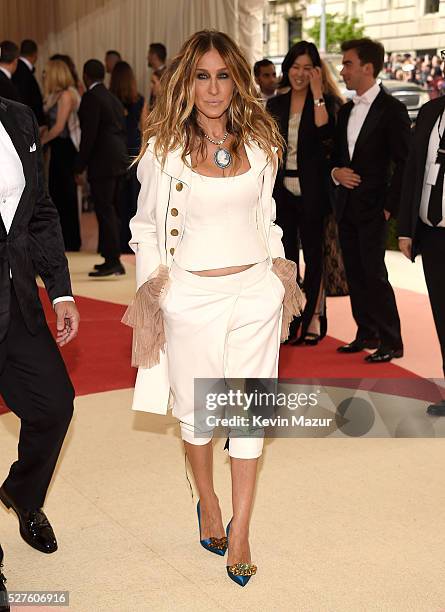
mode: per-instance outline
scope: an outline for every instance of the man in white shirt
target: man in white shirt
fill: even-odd
[[[411,148],[405,171],[400,212],[398,222],[399,247],[406,257],[413,260],[419,252],[422,256],[422,262],[433,315],[441,349],[443,370],[445,376],[445,290],[443,268],[445,257],[445,202],[444,185],[445,163],[445,97],[440,97],[425,104],[420,110],[411,144]],[[435,416],[445,416],[445,399],[429,406],[427,410],[428,414]]]
[[[403,355],[400,321],[393,290],[389,282],[384,259],[386,246],[387,220],[398,212],[402,179],[409,146],[410,122],[406,107],[378,86],[376,79],[383,65],[384,49],[380,43],[364,38],[343,43],[343,76],[348,89],[355,90],[358,94],[339,110],[333,159],[332,179],[337,186],[336,209],[340,240],[349,288],[352,312],[357,325],[356,339],[337,349],[340,353],[355,353],[367,348],[378,348],[364,359],[369,363],[382,363]]]
[[[79,314],[73,299],[68,268],[57,210],[48,195],[43,172],[43,162],[37,122],[31,110],[25,106],[0,97],[0,392],[8,407],[21,421],[18,455],[0,489],[0,500],[17,514],[22,538],[35,549],[45,553],[57,551],[57,542],[52,528],[42,509],[45,498],[72,415],[74,391],[58,348],[68,343],[76,336],[79,323]],[[35,279],[37,273],[42,278],[56,313],[57,321],[57,336],[55,341],[47,326]]]
[[[265,107],[268,100],[276,95],[278,82],[277,79],[275,65],[268,59],[264,59],[256,62],[254,65],[254,78],[260,90],[263,103]]]

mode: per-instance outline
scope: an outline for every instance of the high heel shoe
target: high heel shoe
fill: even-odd
[[[291,343],[295,346],[303,344],[310,346],[315,346],[326,336],[327,330],[327,320],[326,316],[319,313],[315,313],[314,316],[318,316],[319,320],[320,329],[320,333],[309,332],[307,331],[301,334],[299,338]]]
[[[252,576],[256,574],[257,570],[257,566],[255,564],[239,562],[230,566],[226,566],[227,573],[230,579],[234,581],[237,584],[243,587],[246,586]],[[232,519],[226,527],[227,542],[228,544],[229,532],[230,528]]]
[[[212,537],[204,539],[201,539],[201,532],[200,509],[200,501],[198,501],[197,506],[198,523],[199,527],[200,542],[203,547],[207,550],[211,552],[219,555],[224,556],[228,546],[228,540],[226,536],[219,538]]]

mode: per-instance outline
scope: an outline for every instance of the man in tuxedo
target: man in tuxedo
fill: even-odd
[[[20,95],[15,85],[11,79],[17,68],[19,50],[16,44],[8,40],[0,42],[0,96],[15,101],[21,101]]]
[[[34,75],[35,71],[35,66],[38,56],[38,48],[36,43],[32,40],[27,39],[22,41],[20,49],[20,57],[19,57],[16,70],[12,76],[12,80],[18,91],[22,102],[30,107],[33,111],[37,119],[39,126],[45,125],[45,118],[43,110],[43,101],[41,91],[38,83]]]
[[[383,65],[385,48],[379,43],[366,38],[342,43],[343,67],[341,73],[348,89],[357,91],[355,97],[339,110],[334,147],[332,178],[337,187],[336,202],[336,214],[339,226],[339,235],[350,293],[352,313],[357,325],[356,339],[337,349],[340,353],[355,353],[367,348],[377,348],[375,352],[365,358],[368,363],[382,363],[403,355],[400,321],[393,290],[389,282],[384,259],[385,253],[388,219],[398,213],[403,173],[409,147],[410,122],[406,107],[399,101],[388,94],[377,84],[376,79]]]
[[[92,277],[100,277],[125,274],[125,270],[120,261],[120,224],[118,216],[118,209],[124,177],[129,164],[126,139],[125,111],[121,103],[103,84],[105,73],[104,65],[98,60],[93,59],[85,62],[83,77],[87,90],[83,97],[78,111],[81,130],[81,143],[76,165],[76,172],[79,176],[87,167],[89,181],[99,227],[99,249],[106,262],[95,265],[95,270],[88,274]]]
[[[410,153],[407,163],[404,177],[400,212],[398,220],[399,247],[405,256],[413,261],[419,252],[422,257],[422,263],[436,329],[440,344],[443,363],[442,367],[445,375],[445,289],[443,273],[443,263],[445,259],[445,208],[444,185],[445,161],[445,97],[440,97],[425,104],[420,110],[412,139]],[[435,416],[445,416],[445,399],[440,402],[429,406],[426,412]]]
[[[0,393],[8,406],[21,420],[18,455],[0,489],[0,499],[7,508],[13,510],[18,517],[21,536],[30,546],[43,553],[51,553],[57,550],[57,542],[52,528],[42,509],[45,498],[72,415],[74,391],[58,348],[70,342],[78,333],[79,315],[72,296],[69,273],[57,211],[46,190],[38,125],[32,111],[26,106],[0,97]],[[56,313],[57,321],[57,336],[55,341],[47,326],[35,279],[37,273],[42,278]],[[0,593],[5,581],[0,576]],[[0,563],[4,554],[0,550]]]

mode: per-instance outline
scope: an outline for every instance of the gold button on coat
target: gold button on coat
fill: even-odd
[[[178,210],[176,208],[172,208],[171,211],[171,215],[173,216],[177,216],[178,214]]]
[[[173,255],[175,250],[174,248],[170,248],[170,254]]]
[[[172,229],[171,232],[170,232],[172,236],[178,236],[178,232],[179,233],[177,229]]]
[[[183,184],[180,182],[179,181],[176,185],[176,189],[178,192],[182,191],[183,187]]]

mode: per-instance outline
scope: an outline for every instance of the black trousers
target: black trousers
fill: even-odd
[[[56,206],[59,214],[65,247],[66,251],[78,251],[81,245],[80,226],[78,210],[77,191],[74,176],[74,165],[77,152],[70,138],[59,138],[50,141],[51,151],[49,170],[49,175],[48,186],[50,195]]]
[[[106,261],[113,262],[119,260],[120,252],[120,224],[119,211],[123,181],[122,175],[102,178],[93,178],[89,179],[93,199],[99,228],[99,251]]]
[[[365,219],[358,215],[354,203],[348,202],[339,224],[339,237],[343,255],[347,279],[349,287],[352,313],[358,328],[356,338],[361,340],[368,339],[379,339],[382,347],[392,349],[404,348],[401,337],[400,321],[394,293],[388,279],[388,275],[384,259],[386,247],[387,225],[383,210],[371,214]]]
[[[3,484],[7,492],[20,508],[35,509],[42,507],[73,412],[74,390],[58,348],[47,326],[42,327],[35,336],[30,334],[24,323],[14,290],[11,289],[11,315],[9,327],[6,337],[0,344],[0,392],[10,410],[21,419],[21,427],[18,448],[18,460],[12,464],[9,474]]]
[[[276,221],[283,231],[283,242],[286,258],[299,263],[299,243],[298,238],[300,236],[305,264],[304,282],[303,286],[306,298],[306,303],[301,322],[301,335],[304,336],[315,312],[321,284],[323,269],[323,236],[324,226],[322,214],[308,215],[305,210],[302,196],[295,196],[283,187],[275,193],[277,210]],[[323,305],[321,314],[325,315],[325,306]]]
[[[137,178],[136,173],[137,166],[134,166],[129,169],[123,181],[121,192],[119,211],[120,225],[120,241],[121,253],[133,253],[132,249],[129,247],[129,243],[131,236],[130,225],[130,220],[133,218],[137,211],[137,202],[140,190],[140,184]]]
[[[445,288],[443,270],[443,263],[445,260],[445,228],[433,228],[422,223],[420,235],[419,248],[422,256],[423,268],[434,320],[440,344],[442,357],[442,366],[445,376]]]

